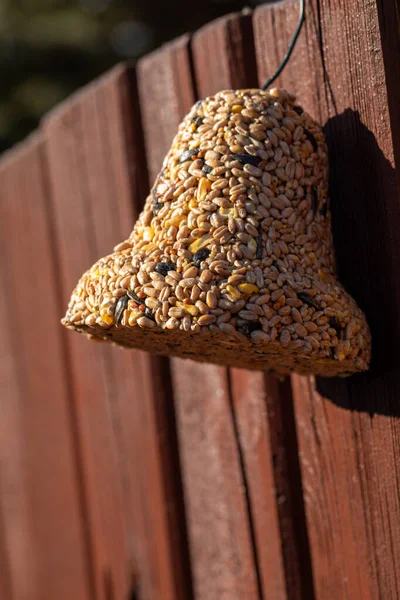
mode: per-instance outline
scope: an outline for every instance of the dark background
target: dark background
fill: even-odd
[[[224,14],[261,4],[262,0],[235,1],[225,0],[169,0],[165,1],[143,0],[0,0],[0,153],[21,139],[36,127],[41,116],[71,93],[121,60],[136,59],[165,42],[187,31],[193,31],[215,18]]]

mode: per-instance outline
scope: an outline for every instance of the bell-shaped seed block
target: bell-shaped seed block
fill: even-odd
[[[284,90],[243,89],[223,91],[196,103],[181,124],[141,214],[129,238],[117,246],[112,254],[101,259],[83,275],[73,292],[63,324],[88,336],[154,352],[225,365],[277,372],[345,376],[368,368],[370,357],[370,334],[364,315],[337,279],[331,232],[331,215],[328,194],[328,162],[327,149],[321,127],[295,102],[295,98]]]

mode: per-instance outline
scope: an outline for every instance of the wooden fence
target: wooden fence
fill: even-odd
[[[301,103],[325,126],[331,161],[331,190],[337,257],[342,281],[366,312],[373,332],[374,352],[372,372],[345,380],[319,380],[296,376],[282,383],[267,374],[166,359],[89,342],[83,337],[63,330],[59,322],[72,289],[83,270],[128,235],[180,120],[195,100],[225,88],[256,87],[272,73],[285,52],[298,18],[298,2],[292,0],[260,7],[253,13],[233,14],[178,39],[138,61],[136,68],[122,65],[80,91],[47,116],[36,133],[0,161],[0,274],[0,374],[1,404],[0,437],[0,598],[7,600],[314,600],[387,600],[400,598],[400,361],[400,180],[394,166],[400,159],[400,34],[396,0],[309,0],[306,24],[295,52],[278,83],[296,93]]]

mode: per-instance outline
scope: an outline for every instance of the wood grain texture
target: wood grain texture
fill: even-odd
[[[69,373],[58,325],[58,303],[53,243],[47,207],[48,193],[43,157],[43,140],[38,133],[3,157],[0,166],[0,255],[2,278],[0,289],[0,387],[1,409],[0,432],[0,597],[9,600],[49,600],[53,598],[90,600],[90,566],[87,560],[87,551],[74,444],[74,431],[69,408],[71,397],[68,381]]]
[[[294,486],[299,485],[296,435],[283,411],[293,414],[290,386],[283,386],[273,377],[267,377],[263,374],[233,369],[230,376],[235,426],[238,447],[242,462],[242,475],[246,484],[248,517],[253,539],[253,548],[262,596],[267,599],[312,597],[312,586],[306,534],[302,524],[304,516],[299,490]],[[213,94],[224,88],[257,87],[257,78],[251,14],[233,14],[209,24],[193,36],[193,58],[198,95],[202,97]],[[260,418],[256,424],[255,411]],[[258,442],[253,446],[254,435]]]
[[[109,411],[107,390],[108,374],[112,367],[109,363],[110,349],[101,345],[90,344],[83,338],[65,333],[72,368],[73,407],[77,430],[83,483],[85,494],[85,505],[95,597],[106,600],[110,586],[121,595],[125,592],[124,571],[126,540],[124,535],[122,501],[116,458],[116,451]],[[85,121],[85,95],[82,91],[78,96],[67,102],[48,118],[44,127],[54,219],[55,235],[57,241],[62,305],[66,306],[70,294],[82,272],[100,257],[99,232],[96,228],[93,187],[87,147],[91,121]],[[95,146],[91,151],[93,160],[104,150]],[[98,144],[99,134],[94,130],[91,135],[91,143]],[[100,172],[99,179],[104,182]]]
[[[275,479],[276,451],[272,453],[272,444],[264,377],[263,373],[232,369],[230,374],[234,413],[243,459],[247,489],[251,508],[251,515],[264,598],[279,599],[287,598],[284,561],[282,551],[282,544],[277,503],[284,504],[288,499],[278,492]]]
[[[176,132],[177,125],[195,101],[195,95],[192,82],[191,65],[188,52],[189,42],[189,36],[185,35],[161,47],[138,61],[137,69],[139,98],[143,119],[145,147],[149,174],[151,184],[161,169],[163,159],[172,142]]]
[[[170,422],[165,392],[155,387],[163,363],[137,352],[127,353],[117,348],[89,343],[82,336],[68,336],[75,377],[76,415],[80,430],[84,475],[87,482],[87,511],[91,526],[91,546],[97,598],[126,597],[134,573],[141,598],[183,599],[189,597],[184,572],[186,550],[180,546],[181,509],[175,486],[176,474],[172,473],[174,445],[169,432]],[[111,74],[91,85],[48,118],[45,124],[57,233],[60,245],[60,267],[63,278],[64,303],[84,268],[112,250],[113,246],[129,234],[147,188],[147,180],[133,70],[117,67]],[[80,239],[79,247],[71,242],[73,237]]]
[[[244,475],[246,482],[263,593],[263,598],[271,599],[290,598],[313,598],[312,576],[303,502],[296,431],[294,422],[292,390],[289,381],[281,382],[273,376],[260,372],[231,369],[230,373],[234,412],[244,467]]]
[[[234,13],[216,20],[205,26],[193,35],[192,45],[194,70],[198,96],[200,98],[206,97],[224,89],[234,89],[256,86],[257,77],[251,15]]]
[[[201,469],[203,474],[201,483],[192,479],[192,493],[195,499],[189,518],[197,532],[193,537],[195,569],[199,598],[216,598],[220,595],[235,598],[245,597],[252,598],[262,597],[261,581],[254,536],[254,517],[251,510],[241,447],[234,413],[230,386],[224,390],[227,398],[219,398],[221,386],[212,393],[212,387],[205,393],[201,382],[216,378],[229,381],[229,369],[199,365],[194,365],[199,391],[196,396],[198,404],[196,418],[196,404],[192,403],[193,422],[192,429],[181,430],[183,454],[187,454],[187,478],[191,477],[190,469]],[[250,15],[231,14],[203,27],[193,37],[192,45],[194,73],[198,98],[202,98],[227,88],[252,86],[256,80],[255,61]],[[209,538],[212,530],[218,531],[208,555],[198,555],[203,541],[200,532],[207,529]],[[234,542],[226,543],[223,528],[234,531],[240,528],[241,546]],[[246,591],[242,573],[235,564],[241,563],[245,569],[252,571],[252,586]],[[205,573],[211,566],[218,571],[218,581],[216,589],[212,582],[205,580]],[[206,431],[212,422],[207,415],[215,412],[218,428],[224,427],[224,431],[215,436],[213,429]],[[216,519],[213,509],[214,504],[227,504],[224,520]],[[197,453],[192,449],[193,457],[189,453],[193,438],[197,438],[196,429],[203,430],[203,444],[196,444]],[[179,421],[187,420],[187,408],[178,400]],[[179,378],[178,395],[182,386],[190,386],[191,374]],[[229,470],[218,471],[221,460],[232,466]],[[209,515],[208,528],[201,526],[202,515]],[[242,496],[238,498],[239,485],[243,486]],[[226,490],[229,494],[231,506],[227,503]],[[232,556],[232,545],[236,545],[237,549]],[[234,502],[240,502],[235,511]],[[214,456],[220,457],[216,462]]]
[[[397,345],[400,329],[400,291],[397,274],[400,267],[400,238],[398,224],[399,186],[394,167],[398,160],[392,134],[397,128],[395,93],[394,72],[385,71],[384,64],[395,65],[397,59],[389,53],[399,44],[398,35],[391,24],[389,38],[383,27],[387,11],[394,13],[395,2],[379,3],[357,0],[344,3],[323,1],[309,3],[306,25],[292,59],[279,80],[279,84],[295,92],[304,108],[324,124],[330,153],[330,180],[335,246],[341,280],[366,312],[373,334],[373,359],[371,371],[344,381],[322,380],[317,382],[318,394],[311,380],[293,377],[293,385],[308,526],[317,598],[335,597],[344,598],[397,598],[399,594],[399,557],[396,549],[399,543],[399,487],[396,475],[396,460],[399,448],[399,368],[392,350]],[[255,12],[254,26],[260,81],[265,80],[283,55],[297,20],[298,3],[291,2],[277,7],[261,7]]]
[[[215,600],[219,598],[259,598],[258,584],[250,534],[244,486],[236,437],[231,412],[227,370],[219,367],[199,365],[190,361],[174,360],[172,364],[174,388],[180,439],[188,525],[193,571],[195,598]]]
[[[258,586],[245,497],[242,492],[243,479],[231,411],[228,381],[226,369],[172,358],[173,383],[179,438],[195,599],[211,599],[221,597],[229,598],[258,598]],[[148,164],[157,164],[157,169],[152,173],[155,177],[180,122],[195,100],[195,87],[191,75],[191,60],[188,38],[183,38],[139,61],[138,69],[139,93],[142,103],[146,97],[147,107],[143,114],[143,126],[149,142],[146,146]],[[174,53],[179,57],[181,66],[174,74],[174,79],[167,79],[171,66],[178,64]],[[168,121],[169,135],[159,137],[158,132],[163,131],[164,121]],[[212,420],[214,413],[218,418],[219,424],[214,431]],[[166,96],[165,87],[168,80],[172,86]],[[241,18],[229,17],[231,23]],[[225,29],[225,21],[221,21],[217,29],[222,25]],[[186,60],[182,54],[185,44]],[[164,83],[159,86],[160,78]],[[196,36],[204,35],[200,31]],[[186,90],[185,97],[181,90]]]

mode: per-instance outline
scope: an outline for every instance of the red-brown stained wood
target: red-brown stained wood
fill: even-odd
[[[185,496],[195,599],[213,599],[222,595],[252,598],[258,598],[258,585],[245,497],[241,491],[243,483],[239,456],[231,412],[227,373],[226,369],[172,358],[174,392]],[[187,79],[190,75],[190,58],[187,37],[166,47],[164,52],[158,51],[139,61],[138,69],[139,94],[142,101],[146,98],[147,107],[143,114],[143,125],[147,142],[146,147],[148,164],[158,164],[152,175],[156,175],[181,120],[195,100],[193,81]],[[180,58],[181,70],[176,71],[172,89],[165,95],[165,85],[158,87],[159,80],[167,81],[170,65],[176,63],[175,53]],[[219,435],[213,430],[207,431],[212,422],[204,422],[205,414],[214,414],[216,406],[224,433]],[[163,130],[163,122],[167,118],[170,134],[158,139],[157,132]],[[193,413],[189,422],[186,416],[189,404]],[[227,466],[228,472],[223,476],[222,464]],[[183,56],[183,43],[186,49],[186,62]],[[230,23],[239,17],[229,17]],[[153,152],[157,157],[157,163],[153,158]],[[147,96],[147,90],[154,91]]]
[[[342,281],[366,312],[373,335],[373,359],[371,372],[342,381],[321,380],[316,383],[322,395],[315,391],[312,379],[293,377],[295,407],[316,597],[397,598],[400,592],[398,547],[400,542],[400,497],[396,471],[400,432],[398,419],[399,371],[393,352],[398,342],[400,327],[400,291],[397,274],[400,269],[400,242],[398,211],[400,190],[394,167],[399,158],[394,149],[391,129],[397,127],[394,72],[385,71],[388,83],[386,88],[384,64],[396,64],[389,52],[399,45],[398,33],[387,22],[387,11],[380,2],[380,23],[376,4],[358,0],[345,3],[324,1],[309,3],[305,30],[301,35],[294,54],[278,83],[297,94],[299,103],[325,125],[330,156],[333,227],[339,272]],[[276,7],[260,7],[255,14],[254,25],[260,82],[272,73],[284,53],[297,21],[297,1]],[[395,3],[388,2],[393,14]]]
[[[257,79],[251,15],[234,13],[216,20],[205,26],[193,35],[192,47],[193,51],[193,60],[196,83],[199,99],[225,89],[235,89],[255,86]]]
[[[239,437],[237,441],[241,454],[244,468],[243,477],[247,487],[249,517],[252,530],[255,558],[264,598],[285,598],[310,597],[312,587],[306,537],[300,521],[304,518],[302,503],[297,501],[298,490],[291,485],[290,477],[298,484],[297,448],[294,430],[281,410],[281,405],[285,406],[285,412],[293,411],[290,386],[281,385],[274,378],[243,370],[232,369],[231,375],[234,416]],[[251,15],[237,15],[233,14],[212,23],[195,34],[193,41],[193,57],[197,87],[199,97],[210,95],[224,88],[257,87],[257,78]],[[253,436],[254,420],[252,414],[255,402],[260,409],[264,404],[264,420],[259,423],[259,442],[255,451],[248,442],[247,435]],[[271,525],[267,543],[264,535]],[[263,467],[272,469],[267,477]]]
[[[126,596],[134,573],[141,598],[164,598],[173,600],[188,597],[184,571],[186,550],[181,546],[180,506],[175,483],[177,474],[170,471],[174,465],[166,391],[156,392],[155,382],[163,363],[137,352],[128,352],[106,345],[90,343],[82,336],[68,335],[76,378],[77,416],[81,431],[85,477],[88,482],[87,498],[88,516],[92,524],[92,555],[99,598],[106,598],[109,588],[117,599]],[[143,154],[133,72],[119,67],[108,76],[90,86],[46,121],[45,129],[49,148],[49,162],[55,201],[55,210],[65,284],[63,288],[65,302],[82,271],[129,234],[147,186],[146,167]],[[76,235],[83,240],[78,247],[71,247],[70,236]],[[74,206],[71,212],[70,194],[74,196]]]
[[[126,542],[124,532],[122,501],[112,426],[109,416],[107,385],[108,374],[111,367],[108,363],[109,349],[100,344],[90,344],[84,337],[65,332],[67,346],[70,357],[72,370],[73,407],[79,439],[80,459],[85,496],[85,503],[93,576],[94,593],[98,598],[106,600],[110,585],[120,594],[125,593],[124,571]],[[84,120],[84,93],[66,103],[48,118],[44,127],[56,237],[58,250],[62,307],[66,306],[68,299],[80,276],[99,256],[97,237],[100,233],[96,228],[92,204],[92,193],[86,144],[88,132]],[[93,147],[91,156],[96,156],[98,149]],[[97,140],[93,134],[92,143]]]
[[[230,374],[234,410],[243,461],[252,519],[258,564],[264,597],[269,598],[312,598],[313,590],[311,569],[307,536],[304,521],[305,517],[303,504],[297,442],[293,412],[292,390],[289,381],[281,382],[273,376],[260,372],[231,369]]]
[[[142,116],[145,145],[149,175],[151,184],[161,169],[163,159],[177,132],[177,125],[195,101],[191,72],[191,66],[188,52],[189,36],[185,35],[179,38],[144,57],[138,63],[137,68],[139,99]]]
[[[47,203],[48,193],[43,157],[43,140],[36,134],[3,158],[0,167],[0,196],[2,209],[0,223],[0,254],[2,281],[0,288],[0,394],[1,398],[0,443],[0,589],[5,600],[47,600],[52,598],[86,600],[90,598],[90,565],[87,560],[86,529],[81,508],[82,499],[77,468],[74,430],[70,412],[71,393],[68,383],[69,372],[58,324],[58,297],[54,250]]]
[[[231,369],[231,380],[233,403],[237,424],[238,434],[242,451],[248,492],[251,502],[251,509],[260,575],[265,598],[278,599],[286,598],[285,571],[282,552],[282,545],[277,502],[281,504],[287,502],[287,497],[279,495],[275,480],[276,453],[273,453],[264,376],[261,372],[255,373],[237,369]]]
[[[231,412],[227,370],[214,366],[199,365],[191,361],[173,360],[172,364],[174,388],[179,429],[187,514],[194,583],[195,598],[215,600],[219,598],[259,598],[257,576],[251,544],[245,494],[236,437]]]

